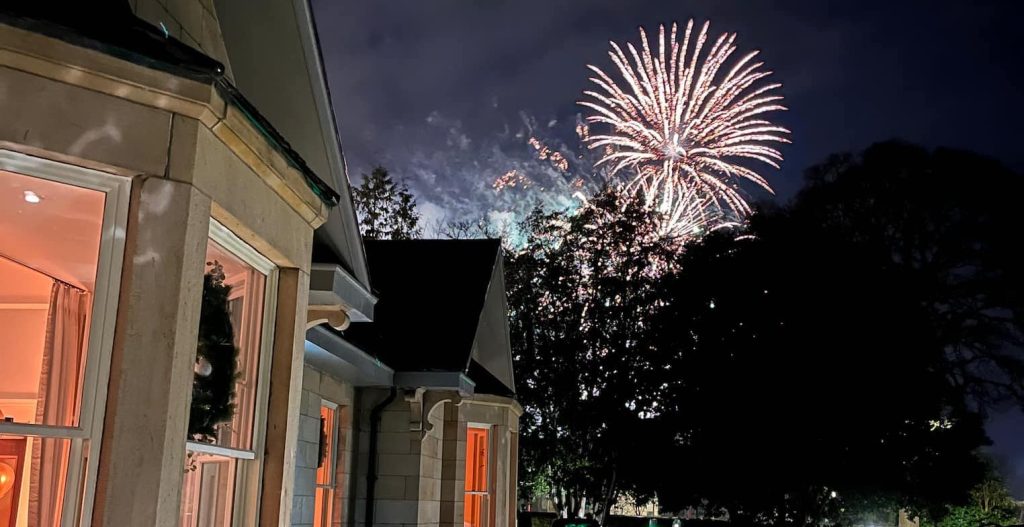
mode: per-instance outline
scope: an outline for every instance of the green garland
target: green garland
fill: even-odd
[[[235,345],[230,313],[229,298],[231,287],[224,283],[225,276],[221,264],[215,261],[206,263],[213,268],[204,275],[202,301],[197,350],[196,371],[194,378],[188,433],[189,439],[206,442],[215,442],[219,425],[230,421],[235,413],[235,385],[238,375],[237,368],[238,350]]]

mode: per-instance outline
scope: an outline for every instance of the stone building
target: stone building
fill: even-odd
[[[0,11],[0,348],[0,526],[169,526],[402,524],[500,526],[513,522],[518,407],[514,399],[498,248],[493,242],[429,242],[433,266],[372,249],[369,266],[357,226],[309,4],[306,0],[36,0],[4,2]],[[206,436],[190,435],[197,421],[193,381],[225,374],[196,351],[205,323],[207,282],[231,287],[226,299],[236,356],[231,419]],[[433,284],[442,261],[463,270],[438,290],[403,291],[405,274]],[[472,335],[467,348],[450,347],[437,335]],[[461,267],[469,254],[483,257]]]
[[[305,420],[312,425],[318,399],[341,408],[340,421],[333,515],[337,525],[424,525],[489,527],[515,525],[518,448],[518,419],[522,411],[514,399],[514,383],[508,334],[501,250],[497,240],[417,240],[413,241],[366,241],[366,250],[374,291],[379,297],[373,323],[355,323],[342,332],[322,324],[308,332],[304,397]],[[318,503],[299,496],[302,491],[319,498],[325,491],[311,488],[308,484],[295,483],[300,521],[317,518]]]

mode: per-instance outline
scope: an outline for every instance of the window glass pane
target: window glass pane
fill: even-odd
[[[33,526],[42,527],[54,527],[59,526],[67,476],[71,439],[62,439],[0,435],[0,526],[23,527]]]
[[[489,501],[487,481],[488,473],[488,429],[483,428],[467,427],[467,447],[465,480],[464,521],[466,527],[486,527],[486,522],[489,517],[488,511]]]
[[[317,527],[329,527],[332,523],[335,490],[334,486],[335,476],[337,409],[323,404],[320,409],[320,423],[319,460],[316,472],[316,491],[314,507],[314,520],[313,525]]]
[[[334,490],[328,487],[317,487],[315,493],[314,516],[313,526],[317,527],[330,527],[332,524]]]
[[[487,491],[487,473],[488,443],[487,439],[488,429],[468,427],[467,432],[466,481],[466,491]]]
[[[0,170],[0,364],[3,372],[0,387],[0,418],[21,423],[74,426],[78,423],[93,293],[96,279],[105,196],[102,192]]]
[[[187,527],[225,527],[231,525],[231,513],[234,498],[237,460],[233,458],[190,451],[186,460],[186,469],[182,497],[181,525]]]
[[[192,402],[189,427],[190,440],[212,444],[229,449],[253,452],[254,448],[257,383],[259,379],[260,350],[263,339],[263,312],[266,299],[266,276],[218,243],[212,240],[208,242]],[[181,525],[193,527],[219,527],[232,525],[236,494],[251,487],[238,475],[250,473],[258,462],[230,450],[222,452],[218,450],[216,454],[194,451],[188,453],[182,496]]]
[[[200,342],[227,338],[228,331],[235,350],[228,346],[206,346],[206,357],[201,352],[197,358],[196,372],[198,388],[194,391],[190,430],[203,430],[211,435],[196,434],[192,439],[244,450],[252,449],[257,383],[259,372],[259,356],[262,334],[266,276],[227,251],[216,242],[210,241],[207,246],[207,276],[220,276],[215,281],[219,287],[226,287],[227,295],[226,302],[204,301],[200,325]],[[225,381],[234,374],[233,396],[228,397],[224,390]],[[233,416],[226,422],[220,422],[226,403],[233,407]],[[229,330],[222,327],[220,315],[227,308]],[[238,355],[231,357],[236,349]]]
[[[488,496],[484,494],[468,494],[465,496],[464,517],[464,527],[486,527],[485,523],[488,517],[487,510]]]

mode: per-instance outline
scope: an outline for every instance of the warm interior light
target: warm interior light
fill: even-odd
[[[35,204],[41,202],[41,197],[34,192],[30,190],[26,190],[24,193],[24,200],[29,203]]]
[[[14,469],[9,465],[3,462],[0,462],[0,498],[3,498],[10,491],[14,484],[15,476]]]

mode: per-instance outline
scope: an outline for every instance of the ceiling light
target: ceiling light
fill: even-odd
[[[23,194],[24,194],[24,200],[29,203],[35,204],[40,203],[42,199],[39,195],[34,192],[30,190],[26,190]]]

